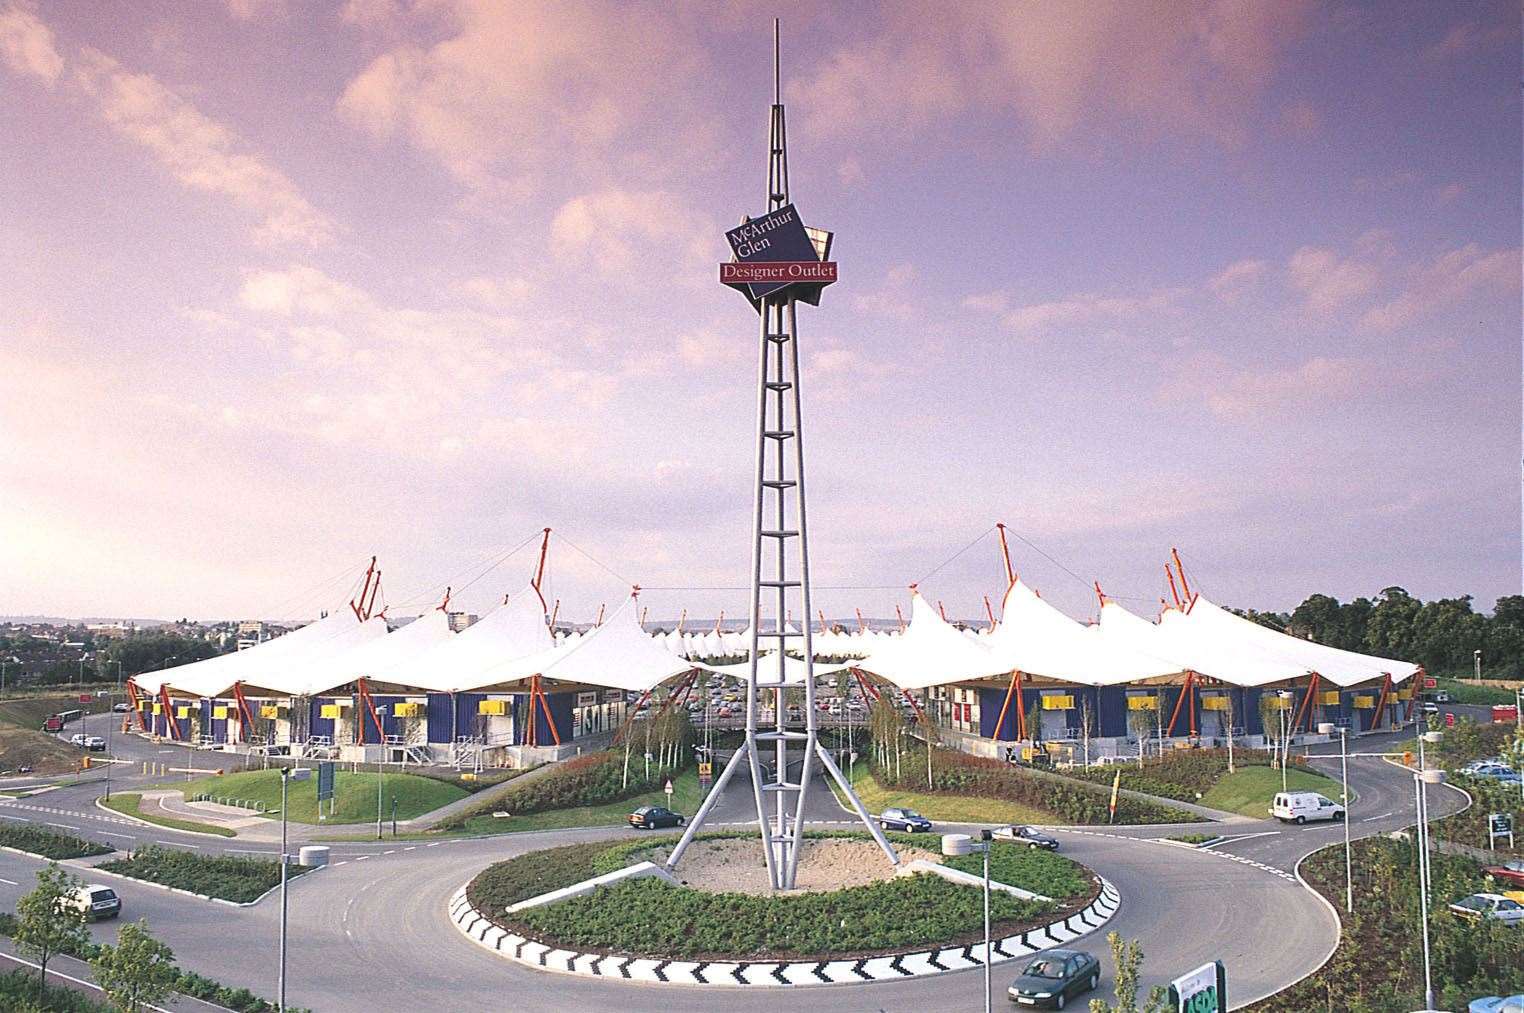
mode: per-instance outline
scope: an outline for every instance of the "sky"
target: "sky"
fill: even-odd
[[[1421,598],[1473,594],[1482,608],[1520,589],[1520,20],[1517,2],[946,4],[499,3],[494,0],[209,0],[203,3],[0,0],[0,613],[187,618],[309,616],[342,603],[349,580],[376,554],[393,612],[421,611],[453,582],[459,607],[482,609],[529,579],[542,527],[554,528],[546,586],[566,619],[586,621],[640,583],[651,616],[742,614],[749,568],[757,327],[752,309],[716,281],[727,226],[764,211],[772,15],[781,17],[792,195],[806,223],[834,230],[841,281],[799,314],[815,604],[829,616],[892,615],[913,580],[951,616],[980,616],[1006,582],[992,525],[1005,522],[1019,574],[1076,619],[1096,612],[1092,581],[1140,613],[1157,610],[1169,548],[1178,545],[1194,589],[1226,605],[1287,610],[1315,591],[1346,599],[1398,584]]]

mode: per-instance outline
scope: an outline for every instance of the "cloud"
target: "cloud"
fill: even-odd
[[[1004,312],[1008,304],[1008,294],[1001,290],[994,290],[989,292],[972,294],[962,300],[961,305],[965,308],[981,312],[994,313]]]
[[[1306,0],[1247,5],[1226,0],[1191,6],[1157,0],[1126,4],[944,4],[930,26],[921,10],[904,9],[886,15],[881,33],[844,46],[821,62],[815,74],[792,83],[789,96],[809,99],[805,128],[817,134],[902,134],[934,125],[970,108],[1015,114],[1035,148],[1050,148],[1069,137],[1083,123],[1121,120],[1148,130],[1207,136],[1233,146],[1245,139],[1244,109],[1257,101],[1275,75],[1283,51],[1304,31],[1312,5]]]
[[[284,17],[287,13],[286,0],[226,0],[230,15],[238,20],[247,21]]]
[[[1268,263],[1263,260],[1250,258],[1237,261],[1225,268],[1207,282],[1207,288],[1225,302],[1232,302],[1257,285],[1269,269]]]
[[[557,257],[584,262],[606,276],[621,276],[638,265],[655,276],[683,276],[714,257],[718,226],[693,210],[681,195],[665,191],[641,191],[612,187],[581,195],[564,202],[554,214],[550,228],[550,249]]]
[[[33,77],[52,85],[63,71],[64,62],[56,48],[52,31],[37,15],[35,5],[27,2],[15,2],[0,10],[0,61],[15,74]]]
[[[857,310],[864,313],[901,319],[909,319],[915,315],[918,307],[913,291],[917,273],[913,264],[901,263],[890,267],[886,272],[883,280],[875,290],[855,296],[853,302]]]
[[[126,71],[112,58],[89,47],[81,52],[73,74],[77,83],[96,104],[105,121],[121,135],[148,150],[183,186],[226,197],[264,217],[255,237],[266,242],[288,242],[322,247],[333,240],[333,221],[310,205],[289,178],[254,154],[248,153],[232,130],[209,117],[151,75]]]
[[[1080,325],[1109,327],[1121,322],[1170,311],[1185,291],[1181,289],[1161,289],[1139,296],[1106,296],[1095,294],[1082,294],[1059,300],[1016,307],[1005,313],[1003,320],[1005,325],[1022,336],[1035,338],[1056,330]]]
[[[1262,369],[1234,369],[1220,354],[1204,353],[1188,360],[1168,389],[1172,397],[1182,391],[1193,392],[1214,416],[1227,421],[1249,422],[1298,410],[1312,409],[1334,403],[1371,386],[1374,368],[1369,361],[1354,357],[1314,356],[1296,365]]]
[[[1443,62],[1470,54],[1478,50],[1508,41],[1515,34],[1502,25],[1486,28],[1474,21],[1465,21],[1457,24],[1450,28],[1442,38],[1423,48],[1420,55],[1425,60],[1431,62]]]
[[[380,54],[348,82],[337,104],[343,117],[380,140],[399,136],[436,159],[452,174],[474,187],[524,189],[565,168],[568,152],[577,152],[584,165],[608,179],[624,168],[649,174],[663,167],[688,169],[703,152],[709,121],[696,104],[672,100],[688,89],[703,53],[690,18],[663,19],[639,7],[578,3],[551,5],[502,4],[496,0],[439,0],[419,10],[428,19],[433,45],[400,42]],[[346,19],[370,31],[399,34],[406,15],[389,3],[351,1],[344,9]]]
[[[1288,104],[1281,111],[1281,126],[1292,136],[1302,139],[1309,139],[1319,135],[1323,126],[1323,116],[1316,107],[1305,101],[1299,101]]]
[[[1373,291],[1379,280],[1379,269],[1372,263],[1352,258],[1342,258],[1332,250],[1304,245],[1294,253],[1288,263],[1288,276],[1293,287],[1302,293],[1307,309],[1322,316],[1328,314]]]
[[[1367,311],[1361,319],[1362,325],[1378,330],[1395,329],[1461,301],[1476,291],[1488,289],[1504,292],[1517,290],[1520,283],[1520,252],[1519,248],[1487,251],[1473,243],[1441,254],[1431,262],[1416,265],[1407,272],[1406,285],[1396,297]]]
[[[487,308],[502,309],[522,305],[531,295],[533,287],[528,280],[520,277],[499,277],[477,276],[458,283],[453,287],[458,293]]]

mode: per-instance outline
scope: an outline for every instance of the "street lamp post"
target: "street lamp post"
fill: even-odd
[[[1473,653],[1475,677],[1478,681],[1481,679],[1482,650],[1476,648]]]
[[[111,769],[113,764],[111,759],[112,745],[112,725],[114,721],[113,699],[110,691],[102,691],[102,695],[105,697],[107,706],[106,711],[107,718],[106,723],[106,749],[105,798],[108,803],[111,796]]]
[[[1425,989],[1425,1009],[1434,1010],[1435,1001],[1432,979],[1429,938],[1427,872],[1427,834],[1426,811],[1424,803],[1425,789],[1428,784],[1439,784],[1444,782],[1444,772],[1440,770],[1421,770],[1415,774],[1415,801],[1421,811],[1418,825],[1421,857],[1420,862],[1420,904],[1421,910]]]
[[[378,841],[383,839],[383,795],[384,773],[385,741],[383,733],[381,745],[381,757],[378,761],[378,770],[376,836]],[[375,708],[377,716],[387,713],[387,705],[382,705]]]
[[[1282,794],[1286,793],[1288,787],[1289,731],[1288,719],[1289,701],[1292,695],[1289,691],[1281,690],[1277,695],[1281,702],[1278,712],[1278,721],[1280,729],[1280,762],[1283,783]]]
[[[283,1012],[286,1008],[287,917],[288,907],[288,869],[289,859],[287,841],[288,782],[292,780],[305,781],[310,777],[310,768],[289,768],[282,766],[280,770],[281,782],[281,813],[282,817],[281,834],[281,864],[280,887],[281,893],[279,937],[278,1010]]]
[[[941,849],[943,856],[961,856],[982,853],[983,857],[984,982],[984,1013],[992,1013],[992,995],[990,901],[989,855],[993,838],[991,829],[980,829],[977,840],[965,834],[946,834],[942,836]]]
[[[1353,913],[1352,865],[1350,835],[1350,801],[1348,784],[1347,751],[1347,729],[1342,726],[1336,726],[1331,723],[1325,722],[1319,724],[1319,732],[1327,736],[1338,730],[1341,744],[1342,800],[1345,810],[1343,822],[1344,826],[1346,877],[1346,909],[1349,914]]]
[[[1418,735],[1419,755],[1418,819],[1423,830],[1420,835],[1421,842],[1420,855],[1421,888],[1426,900],[1430,891],[1430,868],[1427,838],[1427,799],[1426,784],[1439,782],[1429,778],[1429,774],[1438,772],[1442,776],[1442,771],[1431,771],[1426,767],[1425,744],[1436,744],[1442,740],[1442,733],[1436,730],[1429,730]]]

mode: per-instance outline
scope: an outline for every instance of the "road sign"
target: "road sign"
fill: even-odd
[[[698,763],[698,776],[702,779],[707,779],[712,777],[712,763],[707,761]]]
[[[673,793],[673,785],[671,779],[669,778],[665,781],[664,790],[668,804],[670,806]]]
[[[1189,973],[1174,980],[1169,987],[1169,1008],[1177,1013],[1224,1013],[1228,1009],[1226,991],[1226,978],[1224,964],[1220,960],[1202,966]]]
[[[1456,719],[1454,712],[1447,712],[1445,715],[1445,723],[1447,727],[1454,727]]]
[[[317,793],[317,800],[321,802],[333,798],[335,790],[335,765],[333,761],[319,761],[318,766]]]
[[[78,702],[83,703],[91,703],[94,699],[91,694],[80,694],[78,697]]]
[[[1437,688],[1437,680],[1434,678],[1425,678],[1423,685],[1425,689],[1433,689]]]
[[[1495,847],[1496,839],[1502,837],[1507,837],[1510,849],[1514,846],[1513,817],[1511,813],[1490,813],[1489,818],[1488,830],[1489,836],[1489,848]]]

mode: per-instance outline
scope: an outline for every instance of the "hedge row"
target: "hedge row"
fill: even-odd
[[[152,845],[139,848],[126,857],[98,865],[103,870],[196,893],[240,903],[248,903],[257,899],[280,882],[280,861],[219,855],[204,855],[179,849]],[[291,877],[311,871],[311,867],[293,865],[288,868]]]
[[[0,1008],[10,1013],[110,1013],[111,1007],[95,1002],[82,993],[65,986],[47,985],[40,998],[36,973],[28,969],[18,969],[0,974]]]
[[[625,781],[625,754],[622,749],[589,753],[561,762],[555,769],[465,809],[440,827],[446,829],[458,827],[473,817],[500,810],[518,815],[611,802],[646,794],[654,787],[660,787],[673,772],[669,769],[654,771],[650,780],[644,779],[645,764],[637,755],[630,760],[627,785]]]
[[[1067,823],[1081,825],[1108,823],[1109,791],[1105,788],[1050,775],[1037,774],[996,759],[973,756],[959,751],[936,749],[932,758],[932,792],[1000,799],[1049,813]],[[1115,824],[1150,824],[1204,822],[1198,815],[1123,795],[1119,796]],[[900,766],[901,776],[895,777],[895,766],[874,763],[873,774],[884,786],[916,792],[926,792],[925,759],[904,759]]]
[[[1014,886],[1060,900],[1086,898],[1095,891],[1093,881],[1082,866],[1055,853],[1009,842],[996,842],[990,852],[990,876],[992,881]],[[944,859],[944,864],[964,872],[982,876],[984,856],[975,854]]]
[[[1121,787],[1153,795],[1184,801],[1195,801],[1199,793],[1205,795],[1228,771],[1228,754],[1225,748],[1177,750],[1160,757],[1146,759],[1140,770],[1135,763],[1101,768],[1065,770],[1063,775],[1110,786],[1117,771],[1121,772]],[[1233,757],[1235,768],[1271,765],[1268,751],[1235,749]],[[1305,766],[1305,758],[1292,756],[1292,766]]]
[[[277,1007],[244,988],[232,989],[202,975],[176,968],[172,987],[178,993],[232,1010],[236,1013],[273,1013]],[[38,1009],[68,1013],[93,1013],[108,1007],[89,1004],[76,1007],[65,1005],[42,1006]],[[77,950],[65,950],[68,955],[87,961],[93,959],[101,947],[92,942]],[[0,936],[13,937],[15,928],[15,916],[8,912],[0,912]],[[29,971],[16,971],[30,983],[29,990],[23,994],[30,997],[36,994],[36,977]],[[25,1005],[15,1006],[0,1002],[0,1009],[28,1011],[33,1008]],[[9,1000],[12,996],[0,985],[0,1000]],[[67,989],[69,995],[83,997]]]
[[[110,846],[81,838],[75,835],[44,829],[33,824],[8,822],[0,826],[0,846],[12,848],[55,860],[72,859],[107,854],[115,850]]]

